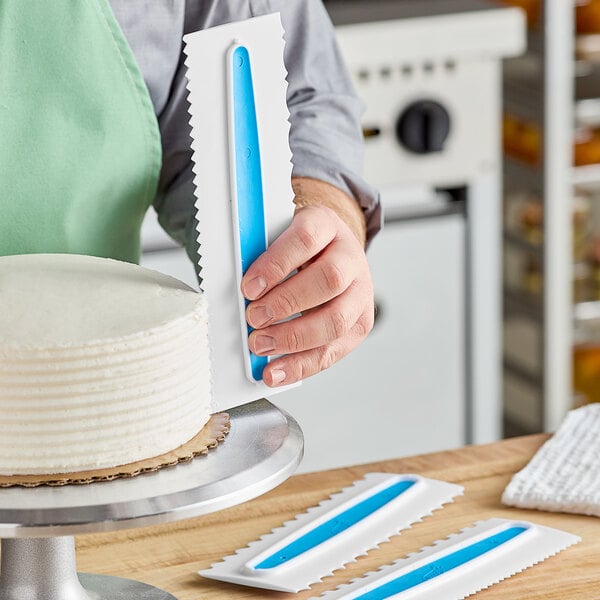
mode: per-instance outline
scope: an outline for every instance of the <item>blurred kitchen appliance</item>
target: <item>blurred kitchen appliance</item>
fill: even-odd
[[[305,435],[305,458],[300,470],[307,471],[496,440],[502,433],[500,332],[501,176],[500,140],[502,58],[524,51],[525,21],[521,11],[478,0],[337,0],[325,2],[337,31],[340,46],[358,92],[364,102],[365,178],[381,190],[386,225],[368,250],[379,311],[374,330],[360,348],[326,372],[304,382],[303,387],[280,396],[278,402],[299,420]]]

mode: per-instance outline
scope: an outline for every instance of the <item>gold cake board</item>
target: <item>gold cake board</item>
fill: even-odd
[[[190,461],[196,457],[205,455],[223,441],[230,428],[230,422],[228,413],[218,413],[213,415],[196,436],[181,446],[167,453],[154,457],[115,467],[62,474],[34,475],[0,475],[0,488],[19,486],[24,487],[80,485],[131,477]]]

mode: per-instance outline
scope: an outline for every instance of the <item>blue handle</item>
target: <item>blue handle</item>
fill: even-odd
[[[237,46],[231,54],[231,65],[233,96],[233,116],[235,163],[235,174],[240,254],[242,275],[249,267],[267,248],[267,236],[265,220],[260,149],[254,92],[249,51],[245,46]],[[257,381],[262,380],[262,372],[269,358],[257,356],[248,350],[252,377]],[[249,335],[253,328],[247,326]]]
[[[253,568],[259,570],[275,568],[312,549],[360,522],[405,492],[415,484],[415,480],[405,479],[394,483],[361,501],[306,533],[272,555],[267,557]]]
[[[513,526],[452,553],[407,573],[366,593],[357,596],[354,600],[384,600],[440,576],[461,566],[499,547],[527,531],[524,526]]]

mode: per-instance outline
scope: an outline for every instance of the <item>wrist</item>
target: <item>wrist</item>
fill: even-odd
[[[335,212],[338,216],[351,230],[364,248],[366,241],[366,223],[364,215],[356,200],[340,189],[326,182],[306,177],[294,177],[291,182],[295,194],[294,203],[297,209],[308,206],[326,206]]]

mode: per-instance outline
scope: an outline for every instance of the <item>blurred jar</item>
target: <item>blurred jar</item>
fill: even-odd
[[[508,113],[503,116],[503,147],[506,154],[519,159],[531,165],[537,165],[540,161],[542,142],[542,135],[539,125],[527,121]]]
[[[506,112],[503,116],[502,130],[504,151],[508,154],[513,156],[517,154],[520,129],[520,120],[515,116]]]
[[[600,301],[600,236],[596,235],[589,244],[588,259],[591,269],[590,284],[591,290],[590,295],[590,299],[596,301]]]
[[[519,224],[520,232],[523,238],[530,243],[536,245],[540,245],[543,240],[543,203],[538,199],[532,199],[523,203],[519,216]]]
[[[575,263],[585,262],[588,259],[592,230],[591,220],[592,216],[592,203],[591,194],[583,190],[576,190],[573,199],[573,220],[572,218],[573,228],[572,232],[573,238],[573,259]]]
[[[542,152],[542,133],[538,124],[520,118],[509,113],[503,115],[503,149],[506,154],[534,166],[539,164]],[[581,166],[593,164],[600,164],[600,130],[586,126],[581,126],[576,129],[573,144],[573,166]]]
[[[521,237],[530,244],[538,246],[542,244],[543,240],[543,204],[540,198],[532,195],[523,199],[519,207],[517,217],[517,222],[518,232]],[[543,282],[543,267],[541,259],[537,254],[532,254],[525,251],[524,259],[522,263],[521,286],[526,293],[536,296],[542,294]]]
[[[577,0],[576,5],[576,11],[575,15],[576,21],[576,29],[578,34],[593,34],[600,33],[600,0]]]
[[[573,243],[573,263],[572,296],[574,302],[579,303],[594,299],[594,290],[596,290],[600,300],[600,236],[595,246],[591,240],[591,201],[587,193],[577,192],[573,199],[572,237]],[[522,200],[517,213],[517,233],[532,246],[539,246],[543,243],[544,233],[544,214],[542,201],[534,195]],[[539,253],[525,250],[521,250],[523,258],[520,263],[520,286],[523,291],[531,295],[538,296],[543,293],[543,264]],[[595,254],[590,251],[592,247],[596,249]]]
[[[543,292],[543,268],[541,260],[537,256],[527,255],[525,259],[521,280],[521,286],[523,291],[532,296],[540,297]],[[591,283],[591,270],[589,264],[584,262],[584,263],[573,264],[572,295],[573,302],[578,303],[586,302],[592,299],[590,289]]]
[[[573,264],[572,295],[573,302],[578,303],[586,302],[592,300],[591,293],[591,285],[592,271],[589,263],[585,262]]]
[[[522,277],[522,286],[524,291],[529,294],[535,296],[541,295],[543,290],[543,270],[541,261],[537,256],[528,255],[525,261],[523,274]]]
[[[573,162],[575,166],[580,166],[600,163],[600,131],[586,127],[579,127],[575,132]]]
[[[574,332],[573,367],[573,386],[576,394],[583,396],[587,402],[600,402],[600,313],[576,320]],[[596,313],[600,312],[594,306],[592,308]]]
[[[587,260],[590,246],[591,230],[591,213],[592,201],[589,193],[582,190],[576,190],[572,202],[573,209],[572,213],[573,263],[583,262]],[[527,241],[534,245],[540,245],[543,241],[543,231],[544,221],[542,200],[534,196],[532,196],[521,203],[518,215],[518,226],[520,235]]]

